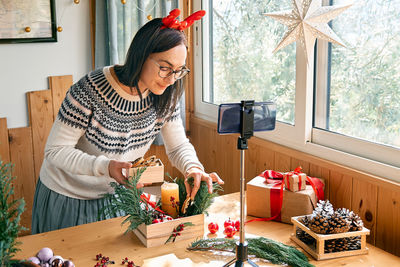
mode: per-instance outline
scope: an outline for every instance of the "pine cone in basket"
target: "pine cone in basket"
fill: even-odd
[[[347,240],[348,244],[348,249],[351,250],[357,250],[361,249],[361,236],[354,236],[356,237],[352,237],[344,238]]]
[[[337,239],[325,240],[325,247],[324,251],[325,253],[329,253],[345,251],[349,250],[349,246],[347,238],[341,238]]]
[[[350,228],[349,231],[361,231],[363,228],[363,222],[361,218],[355,213],[345,208],[338,208],[335,213],[337,213],[341,215],[344,219],[348,220],[350,224]]]
[[[333,232],[333,230],[330,226],[329,221],[331,217],[334,213],[334,210],[332,204],[327,200],[325,201],[321,200],[317,203],[317,207],[314,209],[311,220],[309,222],[308,227],[314,232],[320,234],[325,234]]]
[[[302,241],[304,243],[308,245],[316,244],[315,243],[315,239],[310,235],[300,228],[298,226],[296,229],[296,237]]]
[[[342,216],[339,212],[335,211],[335,214],[330,218],[329,223],[330,227],[329,228],[332,232],[329,233],[341,233],[348,232],[350,228],[350,221],[346,219],[348,218]]]

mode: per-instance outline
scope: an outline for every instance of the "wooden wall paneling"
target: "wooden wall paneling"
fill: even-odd
[[[32,131],[33,145],[34,166],[35,170],[35,178],[38,178],[44,155],[44,149],[47,139],[49,133],[52,127],[53,121],[53,108],[51,90],[43,90],[41,91],[27,92],[28,104],[28,110],[30,123]]]
[[[9,142],[9,138],[7,124],[7,119],[5,118],[0,118],[0,159],[5,163],[9,162],[10,160]]]
[[[302,168],[302,172],[309,174],[310,164],[308,161],[299,159],[297,158],[292,157],[291,160],[291,170],[293,170],[298,167],[300,166]]]
[[[216,171],[224,181],[225,183],[223,187],[224,189],[224,194],[235,192],[238,192],[240,189],[240,153],[237,147],[237,135],[220,135],[218,138],[218,152],[219,150],[218,165]]]
[[[375,244],[376,246],[396,255],[400,256],[400,190],[398,187],[393,189],[382,187],[378,187],[378,204],[376,220],[376,233]]]
[[[310,163],[309,176],[313,177],[322,178],[324,181],[325,185],[324,189],[324,193],[325,199],[329,199],[329,173],[330,175],[329,169],[322,167],[312,163]]]
[[[375,245],[375,234],[377,206],[377,186],[370,183],[366,182],[361,178],[357,177],[353,177],[353,185],[352,202],[351,209],[360,216],[364,223],[365,227],[370,230],[370,234],[367,238],[367,242]]]
[[[351,209],[352,189],[352,176],[344,175],[338,172],[330,170],[330,174],[329,185],[330,192],[330,196],[329,201],[333,204],[334,208],[346,208]]]
[[[275,165],[274,169],[275,171],[286,172],[291,170],[291,157],[286,154],[285,154],[275,151]]]
[[[49,79],[49,86],[52,93],[53,111],[53,116],[54,120],[56,119],[58,112],[62,102],[65,97],[66,93],[72,84],[73,82],[72,75],[65,75],[63,76],[51,76],[47,79]]]
[[[35,189],[35,179],[34,168],[33,153],[32,136],[30,127],[25,127],[21,128],[9,129],[10,143],[10,159],[14,166],[13,174],[16,178],[14,181],[15,191],[14,198],[19,198],[23,197],[26,203],[24,212],[21,217],[21,223],[24,227],[31,228],[31,220],[33,201]]]

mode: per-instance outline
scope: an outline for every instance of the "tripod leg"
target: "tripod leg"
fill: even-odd
[[[254,267],[258,267],[258,265],[249,259],[247,259],[247,261],[250,265]]]
[[[235,257],[234,259],[233,259],[224,265],[223,266],[223,267],[227,267],[234,263],[236,259]]]

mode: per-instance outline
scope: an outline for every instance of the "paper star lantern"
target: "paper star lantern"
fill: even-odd
[[[285,34],[283,38],[274,51],[274,53],[299,39],[304,50],[307,62],[308,63],[309,56],[312,55],[316,38],[321,39],[344,46],[341,40],[332,30],[327,23],[353,4],[344,5],[326,6],[321,6],[321,0],[293,0],[293,9],[284,11],[269,13],[265,13],[264,15],[271,17],[279,22],[288,26],[288,30]]]

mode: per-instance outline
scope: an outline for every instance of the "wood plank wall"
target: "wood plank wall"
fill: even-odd
[[[289,171],[301,165],[303,170],[311,176],[325,179],[325,197],[331,201],[335,208],[345,207],[354,211],[361,216],[366,227],[372,231],[367,242],[394,254],[400,256],[400,183],[393,182],[346,167],[281,145],[254,137],[249,140],[249,148],[246,152],[245,161],[246,166],[245,171],[246,182],[267,169],[273,169],[279,171]],[[196,118],[191,118],[191,140],[196,149],[197,153],[207,172],[215,171],[225,180],[224,193],[239,192],[240,166],[240,155],[236,147],[238,135],[218,135],[216,131],[216,124]]]
[[[10,162],[14,163],[13,174],[16,178],[14,181],[15,193],[14,197],[19,198],[23,197],[26,203],[26,209],[21,218],[21,224],[25,227],[31,229],[31,220],[33,200],[36,185],[44,155],[44,149],[49,132],[67,91],[73,82],[72,75],[67,75],[63,76],[52,76],[48,78],[50,89],[37,91],[27,92],[27,99],[30,125],[27,127],[7,129],[7,118],[0,118],[0,157],[5,163]],[[168,160],[163,146],[155,146],[153,145],[146,155],[155,155],[162,160],[165,166],[165,171],[173,178],[181,175],[177,169],[172,167]],[[21,235],[30,234],[29,230],[22,233]]]

